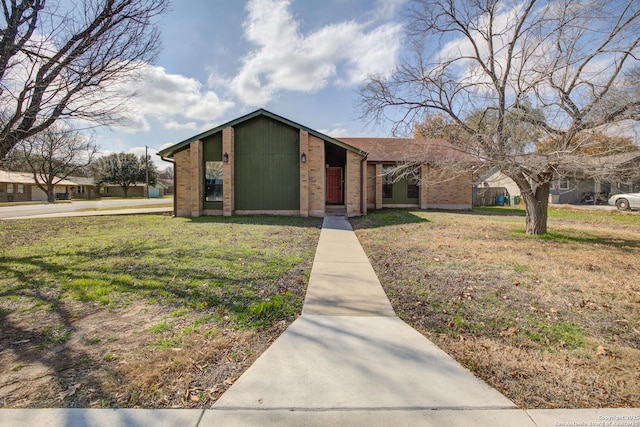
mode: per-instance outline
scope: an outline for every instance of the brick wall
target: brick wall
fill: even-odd
[[[309,216],[321,217],[325,215],[325,145],[324,141],[314,136],[308,135],[308,142],[307,162],[308,166],[308,186]]]
[[[190,143],[190,164],[191,196],[191,217],[197,217],[203,215],[204,203],[204,172],[203,149],[203,143],[200,139]]]
[[[367,209],[376,209],[376,164],[367,164]]]
[[[421,209],[431,208],[450,209],[471,209],[472,205],[472,172],[470,171],[461,173],[457,172],[448,172],[433,166],[423,165],[421,171],[422,180],[421,189]]]
[[[345,205],[348,216],[356,216],[361,214],[361,194],[366,193],[366,186],[361,191],[361,179],[360,170],[362,157],[348,150],[346,153],[345,184]]]
[[[234,185],[235,179],[234,175],[235,147],[235,137],[234,130],[232,127],[228,127],[222,130],[222,152],[228,154],[229,158],[229,162],[223,162],[223,216],[229,216],[233,215],[235,207],[235,196]]]
[[[309,216],[309,197],[310,193],[309,184],[309,166],[310,162],[309,149],[309,137],[308,132],[301,130],[299,132],[299,147],[300,157],[304,154],[306,158],[306,162],[304,164],[301,160],[299,166],[300,185],[299,208],[300,210],[299,215],[303,217]]]
[[[191,156],[189,147],[188,148],[179,152],[174,155],[175,166],[176,184],[175,192],[174,196],[176,201],[176,216],[187,217],[191,215],[191,207],[190,209],[191,199],[190,172],[190,162]]]

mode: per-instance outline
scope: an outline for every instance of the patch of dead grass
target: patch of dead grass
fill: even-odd
[[[562,218],[550,220],[550,235],[540,238],[528,237],[522,231],[523,217],[462,213],[395,211],[374,213],[353,222],[357,234],[398,314],[472,371],[524,408],[570,408],[640,406],[640,228],[640,221],[606,222],[595,213],[588,219]]]

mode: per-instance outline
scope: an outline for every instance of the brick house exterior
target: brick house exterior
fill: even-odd
[[[366,215],[368,209],[398,206],[389,200],[389,185],[384,183],[383,169],[391,164],[404,161],[402,156],[392,159],[383,159],[362,139],[333,138],[262,109],[216,127],[158,152],[162,159],[174,163],[175,194],[174,199],[174,212],[176,216],[191,217],[214,215],[268,214],[322,217],[329,212],[339,212],[351,216]],[[447,179],[441,185],[429,184],[429,179],[422,179],[418,190],[410,182],[409,195],[414,196],[407,205],[424,208],[471,209],[471,173]],[[425,162],[420,167],[421,176],[430,177],[438,166]],[[367,139],[402,149],[403,141],[413,140]],[[396,194],[403,193],[398,185]]]

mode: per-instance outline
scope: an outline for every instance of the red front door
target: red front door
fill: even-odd
[[[330,167],[326,169],[326,204],[338,204],[342,203],[342,168],[338,167]]]

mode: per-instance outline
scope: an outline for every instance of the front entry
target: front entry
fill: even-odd
[[[338,167],[327,167],[326,170],[326,204],[342,204],[342,168]]]

